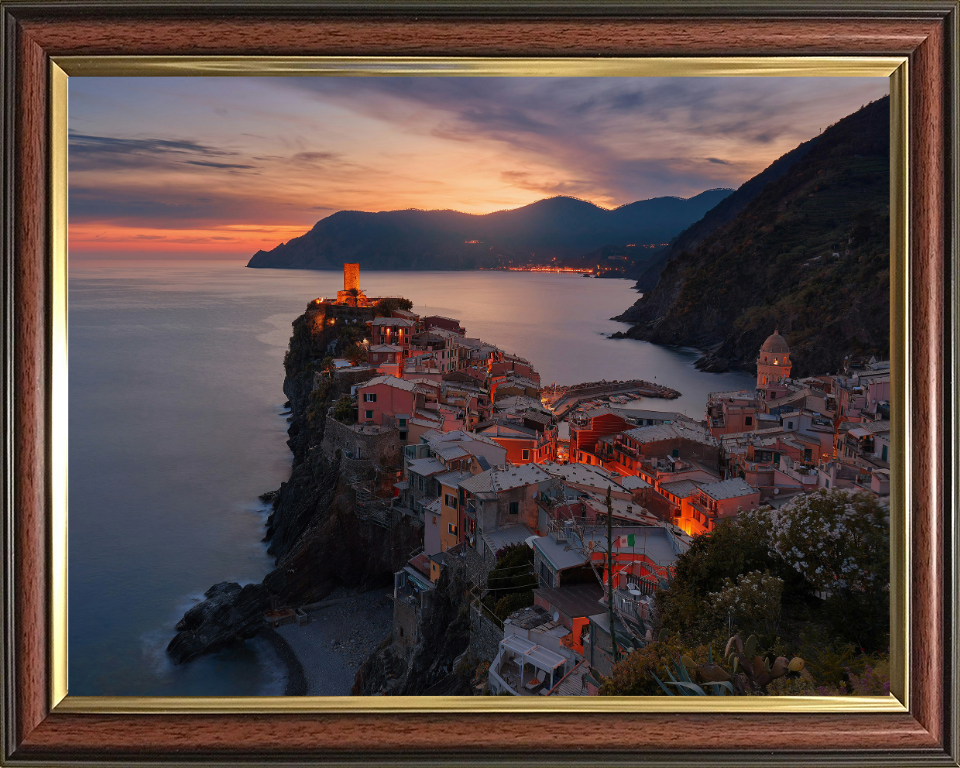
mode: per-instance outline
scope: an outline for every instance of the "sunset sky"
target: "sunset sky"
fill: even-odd
[[[516,207],[563,193],[609,208],[656,196],[689,197],[709,188],[738,186],[785,153],[864,104],[889,93],[886,78],[824,78],[75,78],[69,79],[70,171],[70,254],[72,258],[247,258],[304,232],[318,220],[342,209],[373,211],[412,208],[447,208],[476,213]]]

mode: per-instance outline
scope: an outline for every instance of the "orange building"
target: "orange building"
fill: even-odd
[[[517,466],[533,462],[536,457],[540,434],[536,431],[524,426],[499,423],[494,423],[477,430],[479,434],[491,439],[507,451],[506,459],[510,463]]]
[[[697,493],[682,500],[680,518],[674,521],[683,530],[690,535],[712,532],[718,518],[735,516],[740,509],[747,510],[756,509],[760,503],[760,491],[739,478],[701,485]]]
[[[575,413],[569,421],[570,427],[569,455],[572,460],[593,463],[585,458],[578,458],[578,451],[595,455],[597,443],[601,437],[617,434],[633,428],[631,423],[607,408],[599,407],[588,411]]]

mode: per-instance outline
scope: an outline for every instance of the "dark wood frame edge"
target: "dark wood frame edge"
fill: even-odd
[[[374,4],[273,6],[274,19],[247,3],[229,6],[256,15],[237,24],[209,4],[152,3],[148,19],[141,3],[3,3],[3,220],[4,548],[15,555],[4,566],[3,744],[0,758],[9,764],[178,760],[389,762],[616,763],[676,764],[693,760],[715,764],[767,763],[774,749],[777,764],[905,764],[958,765],[957,739],[956,563],[949,545],[956,542],[956,394],[949,373],[956,369],[957,314],[956,113],[957,3],[881,2],[844,5],[843,19],[829,18],[830,3],[807,3],[787,13],[770,5],[727,6],[750,18],[729,19],[698,3],[672,19],[678,6],[603,4],[592,16],[565,3],[524,7],[511,3],[475,7],[406,5],[386,14]],[[47,518],[49,275],[47,260],[47,91],[49,56],[150,53],[369,55],[526,55],[534,48],[537,55],[727,55],[844,53],[910,56],[911,215],[912,281],[912,310],[915,334],[912,344],[916,444],[913,455],[915,523],[910,715],[617,715],[603,716],[541,715],[105,716],[50,713],[47,682],[46,525]],[[190,30],[217,26],[217,38],[194,38]],[[481,737],[495,729],[501,734],[495,746]],[[288,32],[265,42],[266,28]],[[285,17],[296,6],[303,15],[295,22]],[[471,719],[475,735],[463,738]],[[622,747],[610,747],[611,732]]]

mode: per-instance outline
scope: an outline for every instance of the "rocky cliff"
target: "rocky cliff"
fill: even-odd
[[[290,479],[274,492],[264,495],[274,501],[265,536],[277,567],[258,584],[217,583],[205,593],[205,600],[189,610],[177,625],[178,633],[170,642],[166,651],[179,663],[252,637],[264,627],[263,612],[272,608],[303,605],[322,599],[338,585],[370,587],[391,582],[393,573],[419,544],[422,532],[405,518],[387,529],[357,517],[354,490],[342,480],[340,452],[322,450],[328,407],[342,394],[349,391],[349,382],[328,379],[317,372],[316,361],[325,355],[331,343],[339,343],[339,324],[328,325],[308,311],[293,322],[293,334],[285,361],[284,391],[289,399],[292,417],[288,442],[294,458]]]
[[[363,664],[357,673],[352,691],[352,695],[470,695],[472,679],[477,666],[466,658],[470,637],[469,603],[466,598],[468,587],[460,571],[446,568],[438,580],[429,616],[419,623],[419,641],[411,648],[393,643],[391,637],[386,638],[379,648]]]
[[[729,222],[665,265],[656,286],[618,319],[634,323],[626,333],[614,334],[669,345],[691,346],[706,350],[699,367],[717,371],[735,368],[753,371],[757,350],[768,335],[778,328],[791,346],[795,377],[838,370],[847,354],[889,355],[889,99],[884,97],[827,128],[812,147],[778,179],[768,184]]]

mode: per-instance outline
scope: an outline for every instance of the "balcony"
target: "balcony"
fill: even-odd
[[[701,517],[697,518],[700,522],[704,522],[715,517],[715,513],[708,507],[698,502],[690,502],[689,504],[693,511]]]

